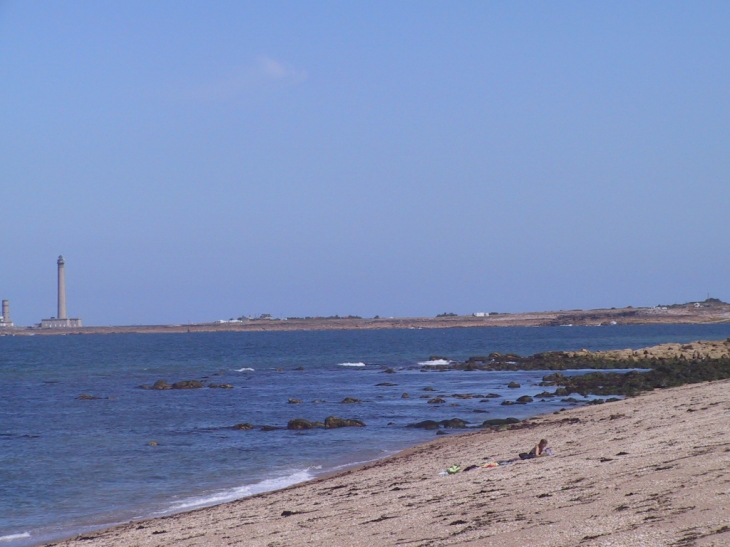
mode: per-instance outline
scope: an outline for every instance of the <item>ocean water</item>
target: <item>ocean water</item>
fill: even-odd
[[[559,401],[501,407],[499,399],[447,399],[447,405],[431,405],[422,396],[496,392],[511,400],[543,391],[537,384],[546,372],[439,372],[420,365],[433,355],[459,360],[496,351],[528,354],[552,350],[636,348],[661,343],[730,337],[730,325],[655,325],[649,326],[433,329],[347,331],[0,337],[0,547],[26,547],[117,522],[172,513],[218,503],[293,484],[336,469],[382,457],[434,437],[435,432],[405,428],[407,424],[427,419],[461,418],[476,426],[486,419],[513,416],[521,419],[567,406]],[[366,428],[318,429],[299,432],[284,429],[293,417],[322,421],[329,415],[364,420]],[[170,383],[190,379],[232,384],[235,388],[151,391],[138,388],[162,379]],[[231,427],[244,421],[257,426],[253,431],[235,430]],[[360,404],[340,404],[345,396],[363,400]],[[506,384],[515,379],[523,387],[508,390]],[[95,400],[77,400],[82,393],[100,398]],[[261,432],[263,425],[283,428]],[[288,404],[290,398],[302,400],[302,404]],[[376,386],[385,381],[396,386]],[[390,366],[396,374],[383,373]]]

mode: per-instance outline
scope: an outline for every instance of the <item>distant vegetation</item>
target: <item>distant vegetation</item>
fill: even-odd
[[[437,318],[446,317],[457,317],[458,315],[459,314],[448,312],[447,312],[440,314],[436,315]]]

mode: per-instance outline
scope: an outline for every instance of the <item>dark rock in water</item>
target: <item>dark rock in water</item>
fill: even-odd
[[[218,388],[218,384],[212,383],[211,382],[208,386],[208,388]]]
[[[196,389],[205,387],[201,381],[195,380],[189,380],[185,381],[182,381],[172,384],[172,389]]]
[[[474,395],[472,394],[452,394],[451,397],[459,399],[470,399],[474,397]]]
[[[505,400],[501,402],[501,405],[506,406],[512,405],[514,404],[513,402],[508,400]]]
[[[393,383],[387,382],[384,382],[376,384],[376,387],[387,387],[396,386],[398,385]]]
[[[325,426],[323,422],[318,421],[314,421],[313,423],[312,421],[312,426],[316,428],[324,428]]]
[[[484,410],[480,409],[476,409],[472,411],[475,413],[489,413],[489,411]]]
[[[561,399],[561,402],[573,403],[574,404],[579,404],[581,401],[572,397],[568,397],[568,398]]]
[[[293,370],[298,371],[303,371],[306,369],[302,366],[298,367],[297,367]]]
[[[596,405],[603,404],[606,402],[605,400],[601,398],[596,398],[598,399],[594,399],[587,402],[588,405]]]
[[[397,372],[395,370],[391,368],[387,368],[387,369],[382,372],[384,373],[393,374]]]
[[[488,403],[489,401],[490,400],[485,398],[481,400],[480,399],[479,403]]]
[[[207,386],[210,388],[229,389],[233,389],[234,386],[230,384],[219,384],[211,383]]]
[[[435,398],[430,399],[426,402],[429,404],[442,404],[446,402],[443,398],[439,397],[435,397]]]
[[[172,385],[171,387],[165,380],[157,380],[153,385],[151,389],[156,390],[165,390],[172,389]]]
[[[553,397],[556,395],[553,393],[545,391],[535,395],[534,397],[537,398],[548,398]]]
[[[143,384],[139,386],[138,385],[139,389],[149,390],[153,388],[151,386],[147,384]]]
[[[158,446],[158,442],[153,440],[148,443],[148,447],[149,446],[153,447]]]
[[[442,430],[438,430],[436,433],[436,435],[445,435],[446,433],[446,432]]]
[[[233,426],[232,429],[237,430],[250,430],[254,429],[254,425],[247,423],[240,423]]]
[[[80,400],[98,400],[101,398],[87,394],[83,393],[85,394],[82,394],[75,399]]]
[[[418,428],[428,430],[434,430],[439,429],[439,423],[433,420],[426,420],[424,421],[407,425],[408,428]]]
[[[489,393],[484,397],[487,398],[501,398],[501,395],[493,393]]]
[[[533,398],[529,396],[525,395],[516,399],[516,403],[521,404],[526,404],[532,402],[533,402]]]
[[[520,388],[521,386],[520,384],[514,381],[512,381],[506,386],[509,388]]]
[[[410,398],[409,394],[407,393],[403,393],[401,396],[401,398],[406,399]]]
[[[304,419],[298,418],[289,421],[287,425],[287,429],[292,430],[302,430],[311,429],[315,426],[312,423]]]
[[[288,398],[288,404],[301,404],[302,402],[301,400],[297,399],[290,398],[289,400]]]
[[[486,420],[482,423],[482,427],[495,427],[512,424],[519,423],[520,420],[510,417],[511,418],[497,419],[492,419]]]
[[[431,397],[431,395],[422,395],[418,398],[426,399],[430,399]]]
[[[426,387],[422,389],[424,390],[422,391],[427,391],[431,392],[436,390],[432,387]]]
[[[272,431],[282,429],[278,427],[265,425],[261,429],[261,431]]]
[[[365,423],[359,420],[351,419],[344,419],[334,416],[330,416],[325,419],[324,424],[325,428],[355,427],[361,427],[365,426]]]
[[[457,418],[453,418],[448,420],[443,420],[438,423],[445,428],[456,428],[454,429],[467,428],[468,426],[468,422]]]
[[[563,397],[569,395],[569,393],[567,389],[563,387],[558,387],[554,393],[555,396],[559,396]]]
[[[354,398],[348,397],[347,397],[341,401],[341,404],[351,404],[362,403],[362,400]]]

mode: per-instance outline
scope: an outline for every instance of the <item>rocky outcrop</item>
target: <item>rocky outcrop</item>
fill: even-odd
[[[297,418],[289,421],[287,425],[287,429],[292,430],[304,430],[311,429],[315,427],[312,422],[301,418]]]
[[[457,418],[453,418],[448,420],[443,420],[438,423],[445,428],[457,429],[468,428],[468,422]]]
[[[512,381],[506,386],[509,388],[515,389],[516,388],[520,388],[521,386],[520,384],[514,381]]]
[[[362,400],[354,398],[349,397],[345,397],[341,402],[341,404],[351,404],[362,403]]]
[[[430,399],[426,402],[429,404],[442,404],[446,402],[445,399],[444,399],[440,397],[436,397],[431,399]]]
[[[328,429],[346,427],[363,427],[367,424],[359,420],[353,419],[344,419],[334,416],[330,416],[325,419],[324,423],[324,427]]]
[[[247,423],[240,423],[233,426],[232,429],[237,430],[250,430],[254,429],[254,425]]]
[[[490,419],[483,422],[481,427],[485,428],[488,427],[496,427],[514,424],[521,422],[518,419],[510,417],[511,418],[497,419]]]
[[[526,404],[532,402],[533,402],[533,398],[529,396],[525,395],[516,399],[516,403],[519,404]]]

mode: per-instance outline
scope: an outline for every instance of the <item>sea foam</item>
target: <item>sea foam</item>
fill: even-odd
[[[338,366],[351,367],[362,367],[366,366],[366,364],[362,362],[347,362],[343,363],[339,363]]]
[[[448,365],[452,363],[452,361],[443,359],[436,359],[434,360],[425,361],[421,362],[418,362],[419,365],[426,366],[431,366]]]
[[[245,372],[249,371],[252,372],[255,370],[253,368],[245,367],[244,368],[238,369],[233,369],[237,372]]]
[[[0,542],[7,542],[31,537],[30,533],[26,532],[19,534],[13,534],[4,536],[0,536]]]
[[[300,482],[311,480],[315,476],[308,470],[301,470],[288,475],[264,480],[257,483],[242,486],[202,496],[185,499],[173,504],[166,513],[175,513],[223,503],[265,492],[281,489]]]

